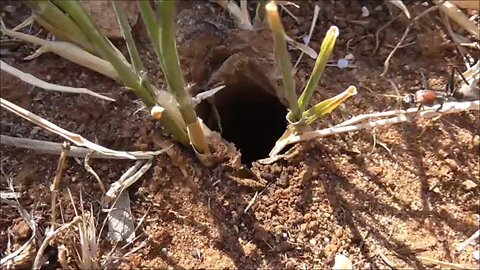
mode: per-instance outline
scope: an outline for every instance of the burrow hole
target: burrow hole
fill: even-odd
[[[268,154],[274,145],[277,139],[285,132],[286,126],[286,122],[285,118],[287,111],[284,105],[279,101],[277,97],[271,94],[258,85],[250,81],[246,80],[235,84],[227,84],[225,88],[216,94],[214,100],[215,104],[220,120],[222,137],[227,140],[235,144],[236,148],[242,153],[242,163],[248,166],[254,161],[268,157]],[[207,126],[212,129],[221,132],[212,106],[208,102],[203,102],[201,107],[199,107],[199,114],[206,122]]]

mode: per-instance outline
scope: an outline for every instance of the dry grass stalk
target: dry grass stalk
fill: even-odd
[[[445,262],[429,258],[422,256],[416,256],[416,258],[424,262],[432,263],[441,266],[443,269],[443,267],[451,269],[471,270],[478,270],[478,267],[473,267],[467,266],[463,264],[460,264]]]
[[[318,17],[319,11],[320,11],[320,7],[317,5],[315,5],[313,18],[311,24],[311,28],[310,26],[309,32],[306,38],[305,44],[307,47],[309,43],[312,35],[315,28]],[[300,62],[304,54],[304,51],[302,51],[294,66],[294,69],[297,69],[296,68]]]
[[[101,146],[90,141],[86,139],[80,135],[66,130],[48,121],[47,120],[24,109],[19,106],[12,103],[7,100],[0,98],[0,106],[33,123],[68,140],[78,146],[83,146],[106,155],[126,158],[131,159],[139,159],[134,155],[129,152],[125,151],[117,151]],[[152,158],[153,156],[152,154],[148,154],[147,157]]]
[[[147,172],[152,165],[152,160],[145,161],[147,162],[138,161],[121,176],[116,182],[112,183],[110,189],[106,193],[106,195],[104,199],[104,203],[109,203],[117,198],[120,193],[138,180],[142,176]]]
[[[49,41],[30,35],[8,29],[4,26],[2,21],[2,33],[8,36],[27,42],[42,46],[32,55],[24,59],[29,60],[37,57],[46,52],[52,52],[70,61],[93,70],[114,80],[119,80],[119,76],[111,64],[103,59],[100,58],[69,42],[55,41]]]
[[[449,1],[444,1],[434,0],[433,2],[438,6],[441,11],[446,13],[450,18],[458,24],[465,30],[474,36],[475,36],[476,39],[480,39],[479,26],[474,23],[475,22],[470,21],[468,17],[459,9],[453,4]]]
[[[465,249],[468,245],[474,242],[475,240],[476,239],[480,237],[480,230],[478,230],[467,239],[461,243],[457,245],[456,249],[457,251],[461,251]]]
[[[384,63],[384,69],[380,76],[385,76],[388,71],[390,59],[392,58],[397,49],[401,47],[403,42],[407,36],[413,25],[413,24],[421,18],[433,11],[437,9],[439,7],[434,6],[427,9],[418,15],[414,18],[412,20],[407,27],[403,35],[394,48],[387,57]]]
[[[96,230],[95,221],[91,211],[86,213],[82,208],[82,217],[81,215],[82,222],[76,224],[79,231],[80,241],[80,245],[81,251],[77,263],[80,269],[102,269],[96,259],[97,257],[98,247],[96,239]]]
[[[407,8],[404,3],[400,0],[388,0],[386,1],[394,5],[400,9],[406,16],[406,17],[410,19],[411,17],[409,12]]]
[[[56,91],[65,93],[86,94],[105,100],[112,101],[116,101],[111,98],[97,93],[93,91],[86,88],[80,88],[64,86],[54,84],[46,82],[30,74],[22,72],[22,71],[15,68],[0,60],[0,69],[5,72],[29,84],[43,89],[48,90]]]
[[[34,245],[34,240],[40,238],[36,223],[34,222],[33,218],[17,201],[9,200],[4,198],[0,198],[0,203],[5,203],[16,209],[25,222],[27,223],[32,231],[30,238],[19,248],[13,252],[4,257],[0,259],[0,267],[7,267],[11,262],[14,265],[21,260],[25,252],[30,252],[30,250]]]
[[[93,175],[99,185],[100,188],[103,193],[106,193],[106,191],[105,187],[103,183],[98,175],[89,164],[90,157],[93,152],[91,152],[85,157],[84,162],[84,167],[89,173]]]
[[[47,234],[45,238],[39,248],[36,256],[34,262],[32,269],[36,270],[40,270],[42,258],[45,250],[50,243],[50,241],[54,239],[58,234],[82,222],[82,218],[78,216],[76,216],[71,222],[64,224],[54,231]]]
[[[55,176],[52,184],[50,188],[51,194],[51,225],[52,231],[55,227],[56,223],[56,203],[58,194],[60,187],[61,179],[66,165],[66,161],[68,156],[67,154],[69,150],[69,143],[65,141],[62,145],[62,152],[59,158]]]
[[[20,148],[29,149],[41,153],[60,155],[62,151],[62,144],[53,142],[24,138],[13,137],[5,135],[0,135],[0,144],[5,145],[12,146]],[[105,159],[131,159],[123,156],[118,156],[106,155],[102,153],[94,151],[90,149],[81,147],[74,146],[70,146],[70,150],[67,154],[71,157],[85,158],[88,154],[90,158]],[[154,156],[163,153],[168,149],[156,151],[132,151],[127,153],[133,156],[138,160],[146,159],[150,159]]]
[[[480,3],[479,1],[467,0],[450,0],[450,2],[451,2],[457,6],[461,8],[472,9],[480,10]]]

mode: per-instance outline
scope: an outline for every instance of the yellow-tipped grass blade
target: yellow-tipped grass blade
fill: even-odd
[[[310,124],[319,118],[331,112],[332,111],[347,99],[352,96],[357,94],[357,90],[355,86],[349,86],[346,90],[339,94],[331,98],[322,101],[306,111],[305,111],[303,115],[306,120],[307,124]]]

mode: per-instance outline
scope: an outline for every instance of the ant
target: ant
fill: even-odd
[[[425,106],[432,106],[436,104],[440,104],[439,108],[435,111],[441,110],[444,102],[449,101],[457,101],[464,100],[460,94],[456,93],[454,78],[454,74],[456,70],[459,73],[464,82],[468,85],[470,85],[466,79],[463,75],[461,71],[456,67],[452,67],[450,75],[447,83],[445,87],[445,91],[439,91],[428,89],[426,88],[427,82],[424,74],[420,71],[422,78],[422,85],[420,89],[414,93],[407,94],[403,98],[403,104],[404,109],[411,108],[418,104],[420,104],[418,108],[417,113]]]

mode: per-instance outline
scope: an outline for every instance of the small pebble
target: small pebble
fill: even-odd
[[[285,264],[285,269],[290,270],[295,269],[295,266],[293,262],[291,261],[287,261]]]
[[[473,257],[478,261],[480,261],[480,250],[477,250],[473,252]]]
[[[444,149],[440,149],[439,148],[438,153],[442,158],[446,158],[448,155],[448,154]]]
[[[479,147],[480,145],[480,135],[475,135],[472,141],[473,141],[473,146],[475,147]]]
[[[11,5],[6,5],[8,6],[4,6],[3,10],[8,13],[15,13],[17,9],[15,6]]]
[[[445,161],[453,171],[456,171],[458,169],[458,165],[456,161],[452,159],[446,159]]]
[[[463,182],[462,185],[466,191],[470,191],[478,187],[478,186],[474,181],[470,180],[467,180]]]
[[[332,269],[334,270],[338,270],[343,269],[341,270],[353,269],[353,265],[350,259],[344,255],[340,254],[335,256],[335,263]]]
[[[362,6],[361,11],[362,12],[361,16],[364,17],[368,17],[370,14],[368,8],[364,6]]]
[[[344,59],[349,60],[354,60],[355,58],[353,54],[350,53],[348,54],[344,57]]]

